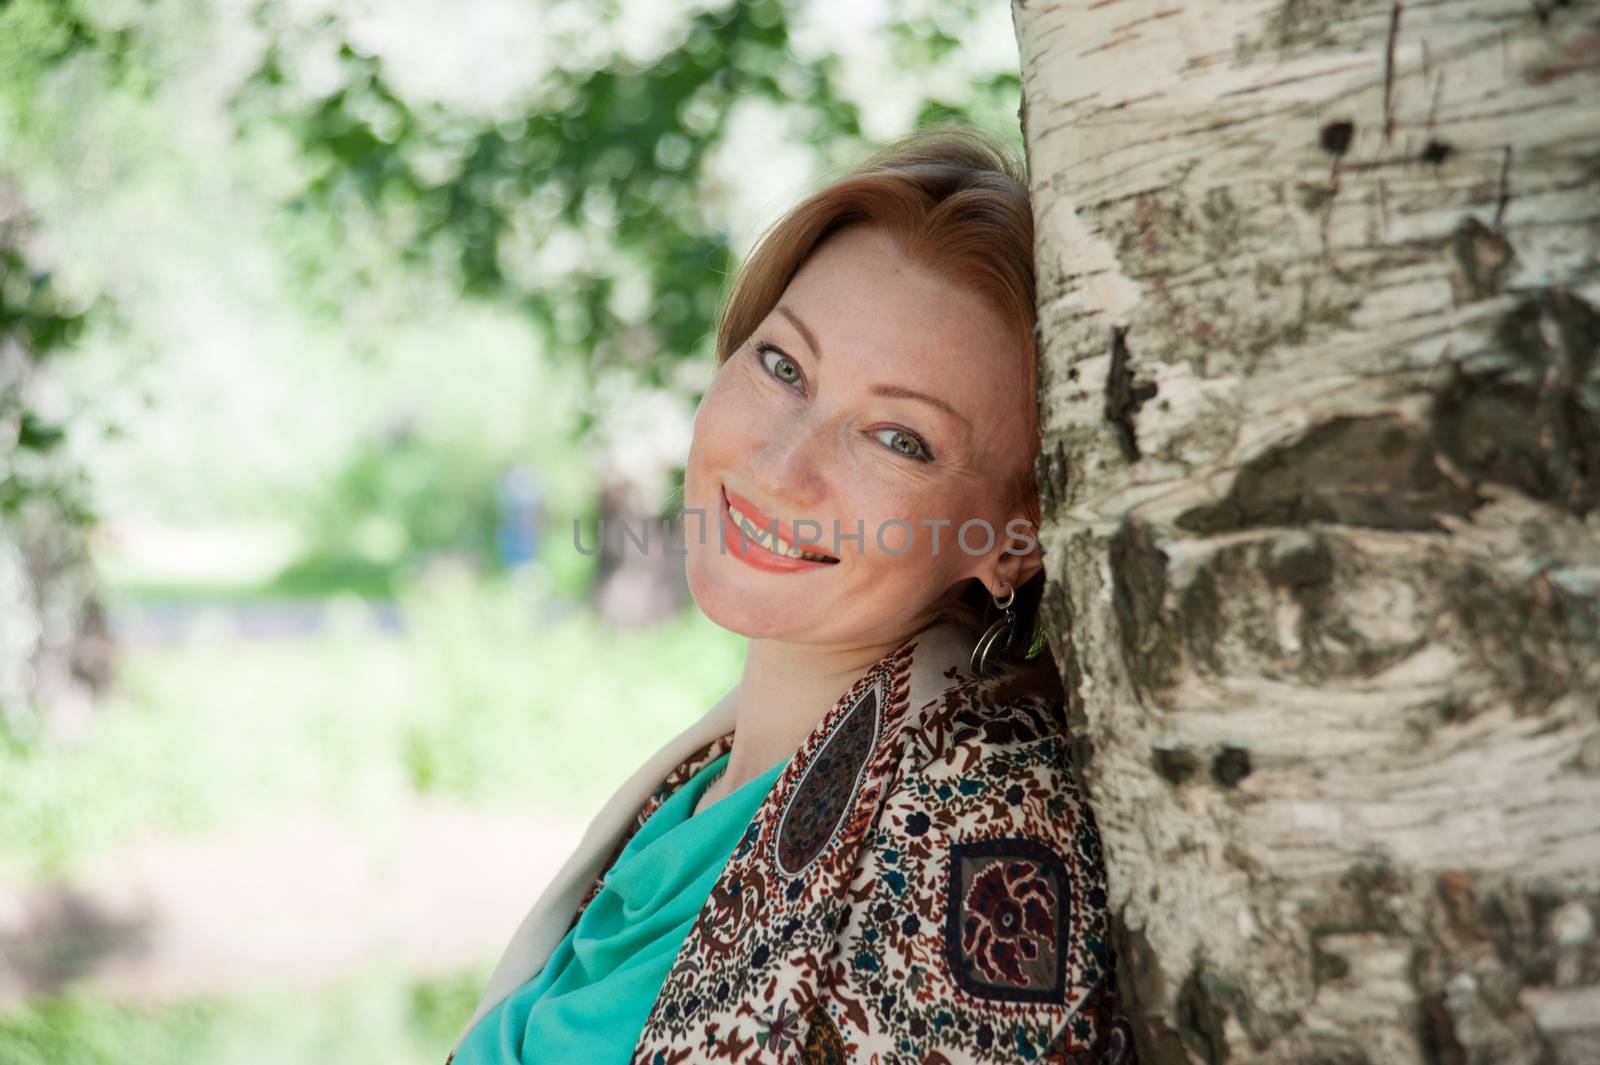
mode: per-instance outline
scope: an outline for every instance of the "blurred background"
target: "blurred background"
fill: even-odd
[[[283,0],[0,0],[0,1063],[441,1062],[511,931],[601,801],[656,747],[737,679],[741,640],[707,623],[687,598],[680,559],[596,542],[596,521],[649,519],[669,512],[698,399],[713,371],[713,318],[732,271],[766,225],[803,193],[886,138],[952,118],[1019,142],[1017,54],[1008,5],[959,0],[797,0],[788,4],[623,0]]]

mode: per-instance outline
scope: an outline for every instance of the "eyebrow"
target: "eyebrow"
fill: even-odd
[[[928,404],[948,414],[970,428],[970,421],[946,401],[941,398],[898,385],[874,385],[871,390],[874,394],[888,398],[897,398],[917,400]],[[800,334],[819,361],[824,355],[813,333],[789,307],[780,305],[775,309],[787,318]]]

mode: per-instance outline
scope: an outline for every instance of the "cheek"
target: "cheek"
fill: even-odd
[[[961,556],[956,546],[956,533],[963,522],[978,516],[971,509],[972,500],[931,486],[885,486],[882,477],[857,483],[858,491],[848,497],[848,521],[852,526],[856,515],[864,519],[866,531],[865,550],[875,561],[926,577],[930,566],[935,573],[960,567]],[[979,529],[968,538],[977,547],[984,539]],[[883,528],[883,545],[877,542],[875,530]],[[907,562],[920,564],[909,568]]]
[[[729,455],[748,449],[751,418],[749,396],[740,394],[741,390],[729,386],[727,370],[717,376],[703,398],[696,412],[692,427],[689,462],[689,468],[724,465]]]
[[[740,370],[730,365],[721,370],[703,398],[695,419],[694,440],[713,446],[749,442],[763,424],[770,424],[771,413],[765,409],[768,405],[757,389],[752,388]]]

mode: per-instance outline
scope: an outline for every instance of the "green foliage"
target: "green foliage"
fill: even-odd
[[[33,107],[45,78],[71,60],[87,58],[103,65],[113,80],[135,79],[139,70],[135,37],[128,27],[103,24],[90,13],[94,5],[74,0],[5,0],[0,3],[0,131],[33,130],[42,118],[47,125],[50,120]]]
[[[584,611],[552,617],[552,603],[513,584],[438,573],[403,598],[400,634],[375,632],[360,601],[340,601],[327,630],[308,640],[194,641],[128,656],[93,734],[72,745],[40,735],[27,743],[0,743],[0,855],[27,876],[65,872],[85,858],[144,832],[200,832],[289,809],[315,809],[333,820],[386,819],[407,796],[419,794],[587,815],[658,745],[703,712],[737,675],[741,641],[697,614],[650,630],[620,632]]]
[[[96,660],[91,630],[99,615],[95,581],[87,550],[87,532],[95,519],[86,474],[67,446],[69,433],[60,408],[41,401],[56,381],[54,362],[76,347],[94,306],[94,300],[73,301],[59,290],[30,240],[35,227],[24,186],[10,169],[24,152],[28,135],[56,129],[35,103],[46,80],[77,57],[91,56],[115,72],[125,69],[127,38],[119,31],[104,32],[71,0],[12,0],[0,4],[0,144],[6,145],[6,157],[0,160],[0,615],[12,620],[10,638],[0,643],[0,737],[32,732],[40,710],[50,713],[53,703],[87,697],[101,678],[104,662]],[[41,675],[56,678],[42,685]]]
[[[383,1062],[389,1065],[432,1065],[442,1059],[477,1002],[488,971],[473,969],[430,981],[415,982],[384,966],[372,966],[350,981],[309,994],[303,989],[266,988],[233,1002],[210,997],[158,1008],[144,1009],[109,1004],[77,993],[0,1013],[0,1060],[9,1065],[273,1065],[284,1062]]]
[[[484,454],[471,439],[442,439],[402,427],[355,450],[341,470],[331,477],[308,503],[305,526],[311,533],[307,552],[273,581],[270,590],[293,596],[315,596],[343,590],[381,598],[396,595],[409,575],[430,559],[445,554],[465,554],[485,569],[495,568],[496,484],[502,470],[492,455]]]
[[[789,58],[783,8],[776,0],[758,0],[695,15],[681,44],[644,66],[618,59],[598,69],[554,68],[527,112],[509,120],[449,113],[439,106],[415,111],[387,81],[380,62],[341,42],[342,84],[325,96],[301,102],[285,69],[284,51],[307,42],[275,41],[236,103],[244,122],[272,119],[289,127],[315,173],[290,206],[336,218],[359,209],[386,217],[398,256],[413,263],[433,263],[443,251],[469,295],[513,299],[541,324],[550,350],[588,360],[597,368],[613,362],[629,366],[651,385],[662,386],[670,361],[700,351],[725,278],[733,266],[725,235],[713,231],[698,205],[699,166],[720,133],[732,102],[745,94],[804,99],[815,109],[820,140],[858,134],[856,111],[830,91],[827,62],[813,67]],[[655,311],[649,322],[656,339],[641,359],[621,341],[628,325],[614,307],[618,262],[586,264],[558,275],[520,276],[511,260],[564,229],[588,232],[603,242],[609,255],[646,279]],[[341,24],[330,18],[310,32],[318,36],[342,36]]]
[[[61,0],[9,0],[0,5],[0,72],[4,73],[4,83],[10,95],[20,96],[34,89],[40,72],[63,58],[94,43],[98,37],[93,27],[84,17],[77,3]]]
[[[402,726],[400,751],[409,781],[417,791],[483,802],[535,788],[546,802],[567,806],[566,797],[592,793],[595,774],[619,780],[676,727],[684,727],[722,693],[737,673],[742,642],[696,613],[646,631],[619,631],[590,615],[580,614],[530,633],[513,596],[502,597],[486,608],[467,585],[449,582],[420,588],[408,604],[424,684],[416,711]],[[641,744],[641,734],[657,739]]]
[[[31,731],[39,710],[51,711],[50,701],[88,694],[69,688],[94,683],[99,673],[85,652],[83,631],[97,614],[93,574],[87,555],[87,530],[94,519],[84,472],[64,446],[67,429],[40,406],[41,381],[50,373],[52,360],[70,349],[82,330],[87,311],[71,306],[55,289],[48,274],[31,266],[26,255],[26,226],[19,210],[4,201],[10,191],[0,174],[0,615],[10,620],[8,638],[0,641],[0,735]],[[39,675],[60,662],[68,663],[70,680],[46,691],[39,688]]]
[[[811,145],[828,158],[851,155],[863,135],[858,107],[837,88],[839,59],[801,60],[790,47],[789,9],[777,0],[751,0],[693,14],[672,45],[647,63],[614,56],[596,64],[555,65],[514,115],[478,115],[410,102],[394,86],[379,58],[359,52],[336,16],[290,31],[279,4],[264,3],[259,20],[273,40],[255,74],[235,97],[235,112],[244,130],[267,124],[288,130],[313,170],[290,204],[301,216],[323,218],[336,234],[361,218],[375,218],[399,257],[421,267],[446,263],[468,294],[513,301],[540,324],[549,350],[587,365],[596,377],[608,366],[622,366],[650,387],[667,386],[674,361],[705,356],[722,290],[735,265],[728,237],[705,210],[705,162],[724,137],[735,103],[755,97],[806,114]],[[974,4],[946,4],[939,20],[911,19],[898,29],[897,57],[908,64],[935,63],[960,43],[954,32],[976,15]],[[961,98],[926,101],[921,117],[937,121],[1014,113],[1020,85],[1013,72],[967,90]],[[337,88],[308,98],[292,72],[291,54],[333,40],[341,71]],[[584,247],[604,247],[605,257],[554,270],[540,267],[541,250],[562,234],[576,234]],[[644,314],[621,306],[622,278],[645,285]],[[761,160],[752,160],[747,181],[762,181]]]
[[[0,521],[15,520],[24,508],[33,505],[52,510],[61,524],[82,527],[91,519],[82,479],[76,469],[56,456],[65,435],[63,428],[44,417],[34,406],[28,387],[38,366],[68,349],[82,331],[86,312],[67,305],[54,290],[48,274],[31,268],[16,240],[17,225],[6,226],[0,218],[0,349],[9,352],[10,370],[0,375]]]

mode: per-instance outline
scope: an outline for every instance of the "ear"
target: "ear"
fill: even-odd
[[[993,596],[1009,587],[1015,590],[1025,584],[1043,569],[1043,551],[1037,537],[1038,529],[1027,516],[1017,515],[1007,521],[1003,529],[997,531],[995,549],[984,560],[984,565],[978,575]]]

